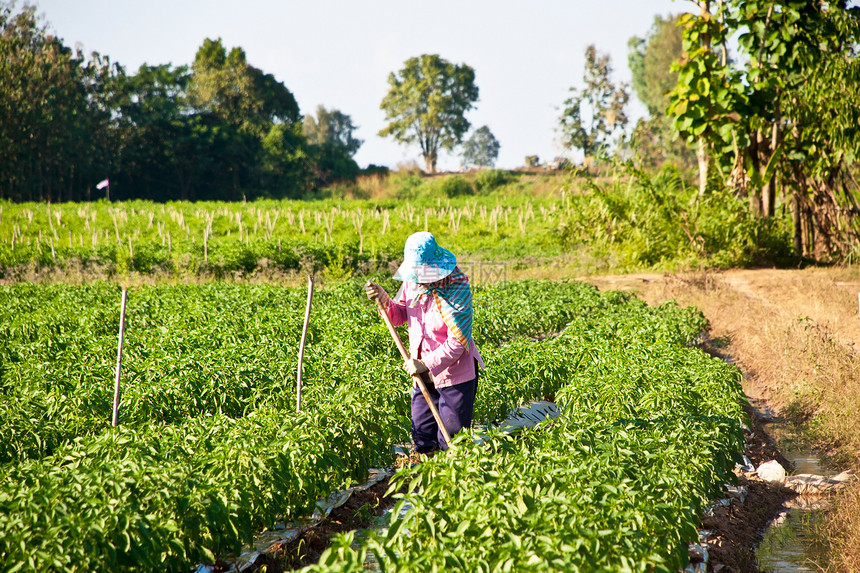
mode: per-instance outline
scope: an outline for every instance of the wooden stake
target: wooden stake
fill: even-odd
[[[308,292],[305,316],[301,338],[298,358],[297,381],[297,411],[301,411],[302,369],[303,371],[303,359],[306,337],[309,324],[314,285],[314,279],[313,275],[308,275]]]
[[[451,447],[451,438],[446,428],[436,407],[433,403],[426,386],[425,382],[431,382],[430,372],[424,372],[413,376],[419,387],[428,405],[447,444]],[[400,337],[391,322],[387,312],[378,298],[376,302],[380,314],[395,342],[404,362],[410,358],[408,353]]]
[[[118,342],[118,354],[115,381],[115,390],[113,407],[112,426],[118,426],[118,416],[120,396],[120,378],[122,358],[122,353],[124,336],[125,316],[125,312],[127,300],[127,289],[123,288],[122,292],[120,324]]]

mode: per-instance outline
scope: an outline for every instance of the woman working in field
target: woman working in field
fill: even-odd
[[[471,426],[478,379],[478,369],[484,366],[472,337],[472,299],[468,279],[456,265],[456,258],[451,252],[439,246],[431,232],[418,232],[407,238],[404,250],[404,260],[393,278],[404,282],[393,300],[377,283],[367,282],[366,289],[368,298],[381,303],[395,327],[408,321],[410,359],[405,360],[404,367],[411,376],[427,371],[432,375],[433,382],[427,389],[451,437],[462,428]],[[421,392],[413,385],[411,404],[413,441],[417,453],[429,453],[436,449],[446,450],[448,446]]]

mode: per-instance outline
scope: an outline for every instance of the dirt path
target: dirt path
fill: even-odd
[[[612,289],[635,292],[653,305],[672,299],[683,305],[694,305],[702,310],[711,323],[711,336],[731,343],[733,353],[749,376],[745,388],[751,398],[767,398],[778,408],[786,406],[786,386],[773,376],[763,374],[786,359],[786,352],[802,352],[811,348],[787,348],[786,344],[798,345],[803,337],[786,335],[792,330],[804,330],[838,347],[838,352],[849,354],[860,351],[860,318],[858,314],[858,295],[860,291],[860,269],[832,269],[781,270],[773,269],[744,270],[704,273],[625,275],[581,278],[603,290]]]

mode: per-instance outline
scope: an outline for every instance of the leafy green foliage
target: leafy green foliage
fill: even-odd
[[[696,159],[684,140],[678,137],[667,111],[670,102],[669,95],[678,82],[678,75],[673,65],[684,57],[682,31],[679,25],[680,16],[665,17],[657,15],[647,36],[643,38],[635,37],[630,39],[628,60],[632,78],[632,88],[638,97],[647,107],[650,117],[638,121],[630,137],[630,146],[644,167],[656,170],[667,164],[673,165],[685,171],[692,171]]]
[[[468,437],[458,438],[456,448],[397,475],[394,486],[407,486],[403,502],[392,512],[387,530],[350,549],[351,538],[340,538],[309,571],[359,571],[365,554],[373,553],[385,571],[451,570],[456,571],[677,571],[687,563],[687,543],[698,538],[697,528],[703,507],[733,476],[731,469],[743,446],[740,374],[736,368],[685,346],[705,324],[699,313],[670,304],[655,309],[616,293],[601,295],[586,290],[558,292],[559,286],[542,285],[562,309],[565,297],[581,298],[581,310],[560,335],[537,342],[521,341],[484,353],[491,365],[480,391],[479,405],[501,396],[554,392],[562,416],[520,433],[517,439],[491,432],[476,444]],[[537,284],[504,285],[523,297]]]
[[[460,141],[471,125],[465,116],[478,99],[478,88],[474,82],[474,70],[466,64],[455,65],[437,55],[424,54],[407,60],[398,74],[392,73],[388,77],[389,90],[379,107],[386,113],[388,125],[379,132],[379,136],[391,136],[401,143],[419,143],[428,172],[435,172],[439,149],[452,150]]]
[[[84,198],[78,190],[103,178],[103,169],[113,140],[106,131],[110,116],[111,85],[119,70],[109,60],[94,53],[89,61],[47,31],[37,15],[36,7],[25,3],[20,9],[15,1],[3,0],[0,4],[0,52],[3,56],[0,66],[0,164],[0,197],[18,200],[67,200]]]
[[[607,179],[548,177],[489,170],[467,175],[427,177],[405,171],[393,173],[384,185],[400,200],[258,201],[246,203],[186,202],[159,204],[144,201],[83,204],[16,204],[0,202],[0,276],[13,277],[31,272],[54,271],[71,275],[93,273],[108,276],[132,272],[207,277],[321,271],[332,261],[340,260],[346,272],[368,274],[401,258],[403,241],[416,230],[428,228],[465,259],[516,262],[564,257],[572,246],[580,245],[585,268],[660,268],[745,266],[761,260],[779,261],[788,251],[787,219],[756,221],[741,204],[721,194],[698,203],[678,173],[668,169],[655,176],[620,168]],[[538,191],[549,187],[555,192],[541,197]]]
[[[673,70],[673,64],[684,56],[682,32],[679,26],[680,16],[664,16],[657,15],[646,38],[635,37],[630,39],[628,61],[632,78],[632,87],[638,97],[645,105],[652,117],[665,116],[669,101],[668,93],[677,85],[677,72]]]
[[[787,260],[790,255],[787,220],[758,220],[743,204],[736,201],[728,191],[716,192],[702,199],[698,198],[695,190],[686,187],[676,171],[666,170],[659,176],[652,179],[642,172],[630,169],[627,185],[604,186],[594,183],[590,193],[573,197],[557,230],[557,238],[567,249],[579,245],[587,247],[596,259],[613,259],[613,265],[629,269],[640,267],[667,268],[701,265],[711,267],[746,266],[768,260]]]
[[[752,211],[763,217],[776,217],[779,186],[790,190],[790,207],[793,212],[793,244],[796,254],[828,258],[845,252],[857,243],[855,186],[845,184],[850,164],[855,163],[860,144],[856,108],[845,107],[845,86],[855,84],[860,64],[855,50],[860,33],[860,11],[844,3],[771,2],[760,0],[734,0],[717,4],[700,2],[701,13],[683,15],[685,58],[678,65],[678,83],[671,96],[670,113],[675,117],[675,127],[690,141],[698,140],[714,157],[721,177],[740,197],[746,197]],[[737,62],[728,60],[728,39],[736,35],[740,56]]]
[[[500,145],[498,141],[486,125],[476,129],[473,133],[463,144],[462,164],[465,166],[489,167],[493,167],[498,156]]]
[[[586,158],[594,158],[602,154],[608,154],[613,136],[627,125],[627,117],[624,110],[629,98],[625,85],[615,85],[611,79],[612,69],[609,55],[600,55],[593,44],[586,47],[583,81],[584,85],[582,89],[571,88],[572,96],[565,101],[560,123],[562,142],[567,149],[581,149]]]
[[[473,185],[478,193],[488,193],[513,181],[514,177],[509,172],[495,169],[481,170],[476,174],[473,181]]]
[[[294,517],[310,510],[316,499],[365,476],[369,466],[387,463],[390,443],[406,439],[409,430],[408,381],[387,332],[355,282],[317,293],[305,361],[305,403],[300,414],[293,407],[294,358],[303,309],[304,289],[220,284],[143,287],[132,291],[127,325],[122,426],[107,426],[117,321],[115,287],[99,284],[85,287],[22,285],[0,288],[0,384],[7,399],[0,407],[0,427],[7,440],[0,489],[0,554],[26,571],[60,567],[73,570],[159,569],[180,570],[235,550],[280,517]],[[643,460],[679,458],[664,437],[672,426],[671,412],[690,406],[692,391],[703,397],[701,422],[692,422],[683,438],[703,458],[712,452],[718,464],[661,481],[659,469],[637,471],[644,493],[623,502],[663,532],[661,553],[687,534],[687,518],[696,508],[679,503],[678,491],[705,491],[709,477],[732,453],[708,417],[737,415],[728,370],[702,368],[703,354],[676,346],[693,338],[705,324],[699,313],[669,305],[655,309],[619,293],[602,294],[585,284],[528,281],[475,289],[475,335],[490,367],[481,379],[478,418],[490,423],[521,402],[554,393],[572,414],[578,408],[593,412],[549,439],[538,433],[516,446],[501,438],[491,441],[499,456],[460,440],[461,451],[474,453],[471,463],[450,455],[444,465],[427,466],[422,480],[447,470],[474,475],[447,493],[426,489],[427,499],[511,487],[497,478],[503,464],[535,468],[534,456],[567,468],[527,482],[535,500],[560,489],[575,453],[557,454],[560,444],[576,444],[586,434],[608,454],[582,464],[594,487],[609,453],[622,456],[603,492],[639,492],[639,482],[619,484],[618,478]],[[427,526],[438,531],[479,525],[479,521],[430,521]],[[617,437],[616,422],[646,446],[649,456]],[[570,511],[588,515],[588,489],[572,497]],[[563,335],[532,344],[522,337],[562,331]],[[358,566],[360,559],[341,546],[331,552]],[[605,551],[591,541],[588,524],[578,534],[591,549]],[[495,519],[503,505],[490,502],[484,519]],[[543,510],[525,525],[541,532]],[[625,385],[623,395],[614,394],[602,380]],[[427,559],[436,560],[443,546],[430,543]],[[656,425],[653,440],[636,428]],[[437,506],[453,517],[456,513],[440,500]],[[624,527],[599,536],[622,535]],[[424,540],[424,529],[409,527]],[[392,544],[404,542],[392,531]],[[626,558],[638,558],[623,545]],[[624,520],[599,525],[615,527]]]

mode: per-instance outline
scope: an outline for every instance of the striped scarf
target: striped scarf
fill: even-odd
[[[421,296],[432,293],[438,309],[449,330],[454,334],[464,347],[468,349],[472,334],[473,313],[472,308],[472,297],[467,276],[456,266],[454,270],[448,277],[429,285],[421,292]]]

